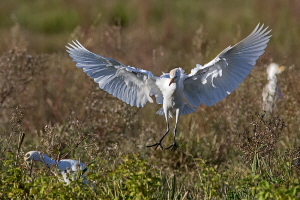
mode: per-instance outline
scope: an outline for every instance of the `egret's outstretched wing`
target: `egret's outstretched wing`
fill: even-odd
[[[112,59],[103,57],[99,55],[93,53],[84,48],[78,41],[74,42],[73,40],[73,44],[69,44],[70,47],[67,46],[67,51],[76,63],[76,67],[82,68],[85,73],[92,78],[98,83],[100,88],[104,90],[123,101],[132,106],[143,107],[148,101],[153,102],[151,95],[155,95],[157,103],[162,104],[162,94],[156,84],[156,78],[151,72],[144,70],[138,69],[128,66],[126,66]]]
[[[230,46],[223,50],[215,59],[203,66],[197,65],[191,72],[184,81],[184,94],[187,100],[194,106],[198,107],[202,103],[210,106],[218,102],[224,98],[237,88],[239,84],[243,81],[250,72],[255,64],[259,56],[263,54],[270,37],[268,35],[271,30],[267,30],[268,28],[263,29],[263,25],[261,26],[258,24],[251,34],[241,41],[232,47]]]

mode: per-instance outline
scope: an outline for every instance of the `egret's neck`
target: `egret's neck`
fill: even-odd
[[[277,79],[276,75],[277,75],[279,71],[278,67],[276,67],[272,66],[268,68],[267,72],[268,76],[268,80],[271,81],[276,81]]]
[[[49,167],[51,167],[57,163],[57,161],[52,159],[46,155],[45,154],[41,154],[39,160],[40,161],[42,162]]]
[[[276,83],[277,79],[277,78],[275,73],[271,73],[273,74],[268,74],[268,80],[271,81],[275,81]]]

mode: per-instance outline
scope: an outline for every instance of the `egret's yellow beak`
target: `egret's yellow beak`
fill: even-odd
[[[169,86],[174,82],[175,78],[171,78],[170,81]]]
[[[279,69],[280,72],[283,72],[286,68],[286,66],[280,66]]]

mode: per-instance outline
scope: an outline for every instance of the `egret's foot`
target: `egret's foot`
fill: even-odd
[[[173,144],[166,148],[164,149],[166,150],[170,149],[173,150],[178,149],[182,151],[175,142]]]
[[[154,145],[156,150],[158,147],[161,147],[162,150],[164,150],[164,148],[161,143],[161,141],[158,142],[158,143],[151,145],[149,145],[145,146],[149,148],[150,147],[154,147]]]

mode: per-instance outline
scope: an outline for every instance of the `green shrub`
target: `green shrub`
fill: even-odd
[[[43,33],[50,33],[50,34],[63,32],[68,31],[72,31],[78,25],[79,21],[79,17],[77,12],[65,6],[63,2],[55,0],[50,2],[43,0],[38,1],[34,1],[29,4],[21,3],[17,10],[16,15],[21,25],[27,29]]]

